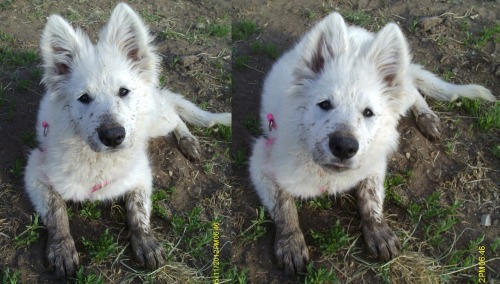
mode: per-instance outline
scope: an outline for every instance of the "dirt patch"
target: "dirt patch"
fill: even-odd
[[[169,265],[154,272],[144,270],[136,265],[129,247],[123,201],[100,204],[69,204],[71,231],[80,255],[81,272],[77,279],[87,283],[119,282],[123,281],[141,283],[155,279],[161,283],[185,283],[186,279],[202,280],[212,275],[211,261],[212,222],[221,222],[221,257],[229,255],[228,236],[225,223],[229,223],[229,207],[225,204],[231,191],[229,183],[231,177],[230,156],[230,130],[217,126],[209,130],[192,127],[192,132],[198,137],[203,150],[201,162],[188,161],[179,151],[174,139],[170,137],[156,139],[150,143],[155,189],[152,227],[169,255]],[[36,146],[34,129],[39,102],[44,92],[40,82],[42,72],[38,44],[47,17],[51,14],[60,14],[74,25],[83,28],[95,42],[99,30],[105,23],[116,3],[112,1],[80,1],[68,4],[55,1],[1,1],[0,6],[0,19],[2,23],[0,30],[0,153],[0,251],[4,257],[0,261],[0,273],[5,281],[16,279],[22,283],[55,281],[46,262],[45,251],[47,235],[42,223],[35,222],[34,211],[24,191],[22,177],[28,151]],[[208,3],[204,1],[131,1],[130,5],[137,11],[149,26],[155,37],[155,44],[162,59],[161,84],[173,91],[180,93],[207,110],[218,112],[230,111],[231,91],[230,71],[231,67],[230,2]],[[186,56],[197,59],[181,65],[178,59]],[[101,260],[95,255],[102,251],[106,255]]]
[[[491,279],[500,279],[499,251],[496,247],[500,231],[498,201],[500,159],[496,150],[500,142],[500,129],[480,130],[477,117],[464,110],[462,102],[447,104],[431,102],[431,107],[436,110],[443,124],[443,135],[440,141],[430,142],[418,131],[412,113],[402,119],[398,128],[401,134],[399,149],[389,162],[388,188],[385,210],[391,225],[405,245],[402,258],[389,265],[375,262],[367,257],[359,233],[359,221],[351,195],[343,195],[320,206],[305,200],[299,211],[300,222],[314,262],[314,269],[297,279],[311,283],[328,282],[330,278],[320,274],[321,269],[332,269],[339,283],[414,283],[418,281],[425,283],[445,282],[460,283],[468,278],[477,281],[478,245],[489,247],[487,275]],[[474,1],[384,1],[260,1],[234,1],[233,33],[238,23],[253,22],[257,27],[248,38],[240,38],[234,41],[233,76],[236,83],[233,95],[233,155],[249,157],[253,137],[260,135],[255,125],[258,120],[259,100],[264,78],[277,57],[270,49],[281,53],[287,50],[316,22],[332,11],[338,11],[350,22],[374,31],[391,21],[398,23],[407,37],[416,62],[454,83],[475,83],[487,86],[495,95],[500,92],[499,68],[500,48],[498,25],[498,3]],[[273,252],[274,232],[273,223],[263,223],[266,234],[249,244],[233,244],[233,260],[241,269],[248,268],[248,279],[253,283],[291,283],[298,280],[285,278],[276,265]],[[239,214],[242,220],[256,220],[255,208],[262,206],[248,181],[248,168],[242,162],[235,165],[235,174],[240,181],[242,207],[251,207]],[[335,226],[337,219],[349,238],[348,245],[331,256],[325,253],[323,244],[317,242],[314,233]],[[479,225],[483,214],[491,214],[494,226],[487,227]],[[417,279],[406,272],[413,267],[429,277]],[[452,208],[456,201],[456,210],[440,214],[438,208]],[[430,208],[437,209],[429,220],[423,220]],[[241,225],[243,229],[253,226],[252,222],[246,221]],[[493,36],[484,41],[489,30],[496,30]],[[256,48],[256,43],[271,47],[266,50]],[[451,226],[444,230],[436,230],[439,222],[444,226]],[[430,20],[425,17],[439,17]],[[424,216],[419,222],[418,215]]]

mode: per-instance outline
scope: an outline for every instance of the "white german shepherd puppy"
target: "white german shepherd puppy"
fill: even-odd
[[[73,238],[70,233],[65,201],[107,200],[125,196],[132,250],[139,263],[154,268],[162,265],[165,260],[164,251],[153,235],[150,225],[152,178],[147,152],[149,138],[175,133],[180,148],[189,158],[196,159],[200,156],[198,141],[189,131],[183,120],[193,124],[206,127],[216,123],[231,125],[230,113],[214,114],[203,111],[179,95],[158,87],[159,65],[160,59],[151,43],[152,39],[147,28],[136,13],[127,4],[119,4],[114,10],[106,26],[101,30],[98,42],[94,45],[82,30],[73,28],[61,16],[53,15],[49,18],[41,39],[41,47],[44,71],[43,82],[47,90],[41,102],[36,129],[40,146],[30,153],[25,178],[26,189],[33,204],[48,229],[47,257],[59,276],[74,274],[79,261]]]
[[[450,101],[459,97],[478,98],[494,101],[495,99],[487,89],[477,85],[458,86],[444,82],[416,64],[412,64],[407,43],[401,31],[396,24],[390,23],[377,33],[371,33],[362,28],[346,25],[340,14],[332,13],[306,34],[294,48],[282,56],[274,66],[265,80],[262,97],[261,121],[264,128],[264,137],[259,138],[254,145],[250,165],[251,178],[261,200],[276,223],[275,254],[288,275],[303,269],[310,256],[299,226],[297,212],[293,197],[310,198],[324,193],[335,194],[357,187],[359,209],[365,242],[370,252],[382,259],[390,259],[398,254],[399,241],[383,217],[384,183],[388,158],[397,148],[398,140],[397,124],[399,120],[410,108],[414,111],[418,126],[425,135],[431,138],[438,138],[440,129],[439,118],[433,113],[419,92],[437,99]]]

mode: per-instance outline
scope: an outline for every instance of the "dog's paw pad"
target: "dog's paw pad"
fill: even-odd
[[[77,251],[75,245],[74,240],[69,236],[64,238],[49,240],[47,248],[47,254],[49,263],[55,271],[57,277],[65,277],[74,275],[79,264],[79,259]]]
[[[286,275],[293,275],[297,272],[303,271],[306,265],[309,260],[309,254],[307,246],[305,242],[303,234],[299,231],[292,233],[287,236],[283,235],[276,237],[275,248],[276,255],[279,263],[283,268]]]
[[[146,266],[153,269],[157,268],[161,266],[165,263],[166,257],[165,252],[163,248],[153,235],[149,234],[144,235],[132,235],[131,240],[132,249],[136,258],[137,262],[142,266]]]
[[[193,137],[183,137],[178,140],[178,144],[181,151],[188,159],[195,161],[199,161],[201,157],[201,148],[199,143],[197,139]]]
[[[363,233],[365,242],[370,253],[380,259],[384,260],[388,260],[396,257],[399,253],[400,244],[398,238],[390,228],[385,221],[379,223],[375,221],[369,221],[363,223]]]
[[[432,140],[436,140],[440,138],[441,132],[441,125],[439,117],[433,113],[422,113],[420,114],[419,114],[416,121],[418,128],[419,128],[423,135]]]

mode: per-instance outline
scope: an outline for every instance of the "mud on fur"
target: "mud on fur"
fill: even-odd
[[[459,97],[476,98],[495,101],[494,96],[486,88],[476,85],[456,85],[445,82],[412,62],[407,42],[399,27],[392,22],[375,34],[359,27],[346,25],[341,15],[334,12],[314,26],[296,45],[276,62],[265,80],[261,102],[261,123],[265,134],[254,143],[250,164],[250,175],[256,191],[276,224],[275,252],[278,261],[288,275],[304,269],[309,259],[309,252],[299,225],[297,211],[293,197],[310,198],[324,193],[337,194],[356,188],[358,198],[358,204],[364,240],[369,253],[383,260],[391,259],[398,255],[400,247],[398,239],[385,220],[383,213],[384,183],[388,158],[397,149],[399,135],[396,129],[399,119],[411,109],[415,115],[417,124],[421,132],[430,139],[438,139],[440,135],[440,122],[438,117],[428,106],[422,94],[438,100],[451,101]]]
[[[48,230],[47,257],[58,276],[73,275],[80,262],[70,230],[65,201],[106,200],[124,197],[127,211],[132,251],[138,263],[155,269],[165,263],[164,250],[154,236],[150,226],[152,179],[147,153],[147,143],[150,138],[167,135],[173,132],[183,153],[189,158],[195,160],[200,159],[200,147],[197,139],[189,131],[184,121],[200,126],[209,127],[216,123],[231,125],[231,113],[214,114],[202,110],[179,95],[158,87],[160,59],[151,43],[152,39],[148,29],[138,15],[124,3],[117,5],[105,27],[100,32],[98,42],[94,45],[82,30],[74,28],[60,16],[52,15],[45,26],[40,45],[43,59],[45,94],[41,102],[36,127],[40,148],[31,151],[26,169],[25,181],[26,189],[35,208]]]

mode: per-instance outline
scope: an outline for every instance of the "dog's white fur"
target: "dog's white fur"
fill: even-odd
[[[444,82],[431,73],[412,63],[407,43],[397,24],[390,23],[377,33],[372,33],[362,28],[346,25],[340,14],[332,13],[305,35],[296,46],[282,56],[273,66],[264,83],[260,116],[265,135],[255,142],[250,162],[251,179],[263,203],[274,216],[277,209],[277,187],[294,196],[305,198],[317,196],[324,192],[331,194],[341,193],[353,188],[370,176],[378,183],[376,191],[379,201],[384,199],[383,181],[385,177],[388,158],[397,148],[399,135],[396,128],[399,120],[411,107],[417,116],[428,116],[432,125],[418,125],[424,128],[428,127],[437,132],[438,122],[432,120],[436,118],[419,92],[437,99],[450,101],[460,97],[479,98],[494,101],[495,99],[487,89],[477,85],[458,86]],[[329,135],[338,131],[347,132],[359,142],[359,150],[352,158],[343,160],[333,155],[329,147]],[[375,219],[383,219],[381,202],[370,205],[375,212]],[[274,116],[276,129],[269,130],[267,117],[268,113]],[[332,109],[324,110],[317,105],[326,101],[331,103]],[[364,117],[363,112],[369,108],[374,114],[370,117]]]
[[[151,43],[152,39],[147,28],[137,14],[127,4],[119,4],[113,12],[106,26],[101,30],[97,44],[93,45],[87,35],[79,29],[73,29],[61,16],[53,15],[49,17],[41,41],[44,72],[43,81],[47,91],[41,102],[36,127],[40,148],[31,151],[25,173],[26,188],[32,202],[44,221],[51,206],[48,195],[55,192],[65,200],[81,201],[88,200],[107,200],[122,196],[127,192],[139,188],[144,189],[147,199],[144,204],[147,212],[151,209],[152,178],[147,153],[147,145],[150,138],[161,136],[174,132],[178,139],[187,138],[195,140],[183,121],[206,127],[217,123],[231,125],[231,114],[214,114],[203,111],[179,95],[157,87],[160,59]],[[97,130],[104,125],[121,125],[125,130],[125,138],[118,147],[108,147],[101,142]],[[84,93],[91,99],[91,103],[82,103],[79,99]],[[122,98],[118,94],[122,87],[130,91]],[[93,192],[91,191],[97,184],[103,187]],[[48,127],[42,126],[46,122]]]

